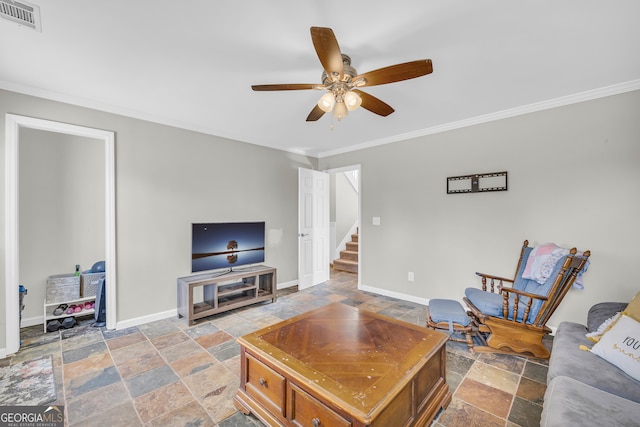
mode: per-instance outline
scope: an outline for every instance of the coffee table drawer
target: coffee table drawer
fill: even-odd
[[[291,384],[291,393],[292,397],[291,408],[291,421],[296,425],[302,426],[323,427],[349,427],[353,424],[340,415],[293,384]]]
[[[247,371],[246,392],[252,397],[269,409],[273,414],[286,416],[285,407],[286,378],[247,353],[246,357]]]

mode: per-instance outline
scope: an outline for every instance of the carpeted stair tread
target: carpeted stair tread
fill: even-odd
[[[349,260],[338,259],[334,261],[334,269],[344,271],[356,273],[358,272],[358,262]]]
[[[345,260],[353,261],[357,262],[358,260],[358,252],[356,251],[343,250],[341,251],[340,252],[340,259]]]

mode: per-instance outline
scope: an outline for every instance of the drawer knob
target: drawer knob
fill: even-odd
[[[259,380],[259,384],[262,386],[266,386],[267,382],[264,378],[260,378]]]
[[[313,417],[312,422],[313,427],[318,427],[322,424],[321,423],[319,418],[314,418]]]

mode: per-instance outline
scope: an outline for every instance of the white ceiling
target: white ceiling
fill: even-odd
[[[11,90],[172,125],[242,141],[320,157],[336,153],[425,134],[462,125],[640,88],[640,1],[552,0],[524,1],[502,0],[396,0],[392,2],[351,1],[249,0],[69,0],[61,1],[27,0],[41,8],[41,33],[0,18],[0,88]],[[343,52],[349,55],[359,73],[407,61],[430,57],[435,71],[430,76],[364,89],[394,107],[396,112],[385,118],[360,108],[338,123],[328,114],[315,123],[304,121],[322,92],[310,91],[253,92],[251,84],[288,83],[320,83],[322,70],[308,32],[311,26],[332,27]]]

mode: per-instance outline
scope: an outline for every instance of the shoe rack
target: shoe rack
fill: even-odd
[[[85,297],[62,302],[52,302],[50,303],[44,302],[44,333],[48,333],[47,326],[50,320],[62,320],[69,317],[80,317],[95,314],[94,304],[95,306],[96,295],[93,296]],[[75,307],[81,307],[81,309],[75,309]],[[60,314],[55,314],[61,312]]]

